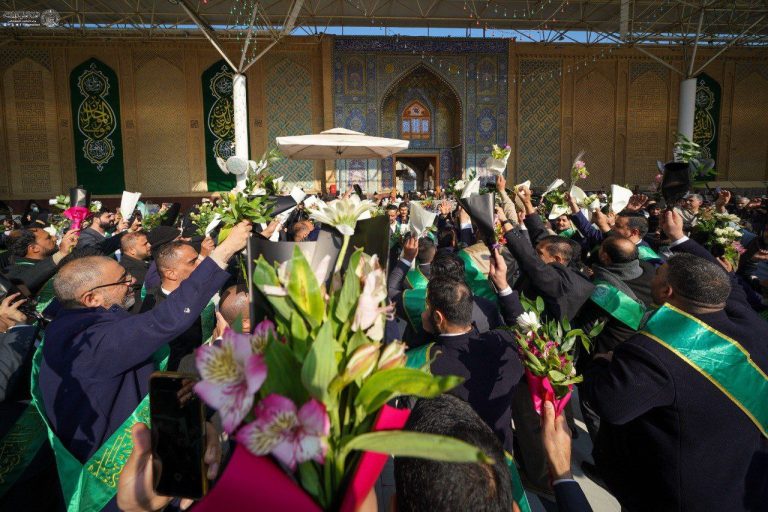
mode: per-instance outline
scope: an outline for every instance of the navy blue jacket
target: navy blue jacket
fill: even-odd
[[[768,441],[749,418],[729,398],[702,375],[665,347],[645,335],[638,334],[616,347],[611,364],[599,358],[586,374],[583,389],[586,397],[602,418],[593,456],[610,490],[628,511],[695,511],[702,510],[750,511],[765,510],[768,503]],[[694,315],[703,322],[738,341],[748,352],[756,365],[768,373],[768,348],[764,335],[768,325],[749,308],[739,287],[733,287],[725,309],[718,312]],[[707,259],[713,259],[707,251],[692,240],[675,247],[672,251],[689,252]]]
[[[430,356],[435,358],[431,365],[431,372],[436,375],[456,375],[465,378],[464,382],[449,392],[467,402],[496,434],[508,452],[513,453],[513,438],[511,424],[511,410],[515,387],[523,376],[523,367],[517,352],[513,332],[504,330],[494,330],[478,335],[474,328],[471,332],[456,336],[440,335],[431,350]]]
[[[62,310],[46,330],[39,382],[46,414],[57,436],[75,457],[82,462],[89,458],[134,410],[148,391],[148,379],[154,368],[152,356],[155,351],[191,327],[210,299],[230,276],[213,261],[207,258],[165,301],[147,313],[132,315],[120,307],[68,309]]]

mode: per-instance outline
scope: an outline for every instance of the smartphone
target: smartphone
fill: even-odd
[[[174,372],[154,372],[150,377],[149,387],[154,479],[154,489],[158,494],[183,498],[200,499],[207,493],[208,487],[204,457],[206,445],[204,409],[201,400],[194,394],[193,387],[197,380],[193,376]]]

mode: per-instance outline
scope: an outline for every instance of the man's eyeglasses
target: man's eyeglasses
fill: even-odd
[[[130,285],[133,281],[133,276],[126,271],[123,275],[120,281],[115,282],[107,284],[100,285],[92,288],[88,290],[83,294],[89,293],[97,289],[111,286],[120,285]]]

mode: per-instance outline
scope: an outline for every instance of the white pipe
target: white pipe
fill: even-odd
[[[233,98],[235,141],[235,155],[246,160],[249,160],[247,102],[246,91],[246,78],[244,74],[237,73],[233,75]],[[247,177],[247,173],[237,177],[237,188],[243,190],[245,186],[245,182]]]
[[[689,78],[691,79],[682,80],[680,84],[680,89],[678,111],[678,132],[686,136],[689,140],[693,140],[695,106],[696,86],[696,78]]]

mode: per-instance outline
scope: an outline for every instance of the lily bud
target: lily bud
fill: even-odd
[[[364,378],[371,374],[375,368],[379,357],[379,353],[380,345],[375,343],[367,343],[357,348],[350,358],[348,362],[344,373],[347,380],[351,381],[360,378]]]
[[[406,349],[405,343],[398,341],[394,341],[385,347],[382,352],[378,364],[378,369],[383,370],[405,366],[407,358],[405,353]]]

